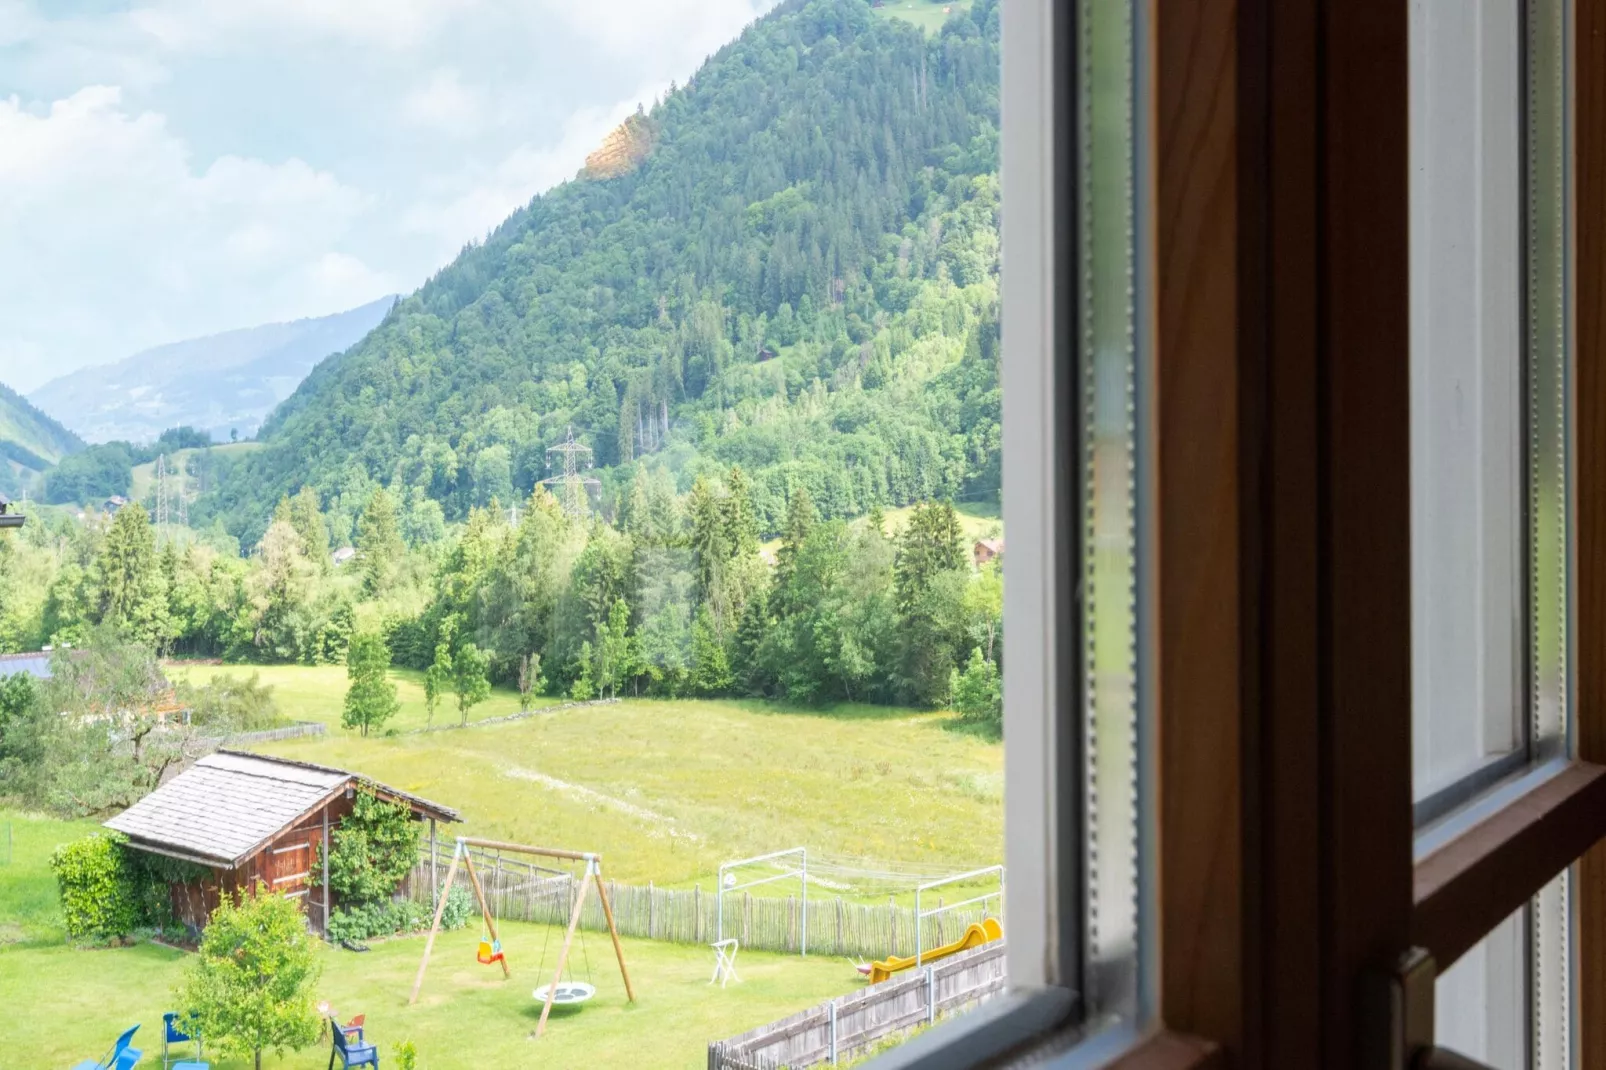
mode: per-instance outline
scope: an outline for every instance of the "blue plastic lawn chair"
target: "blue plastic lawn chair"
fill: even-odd
[[[202,1041],[199,1035],[191,1035],[179,1029],[175,1023],[182,1016],[176,1012],[168,1012],[163,1015],[164,1029],[162,1060],[164,1070],[169,1070],[170,1066],[191,1070],[209,1066],[202,1059]],[[180,1054],[172,1050],[174,1045],[186,1044],[195,1043],[195,1056],[193,1060],[187,1060]]]
[[[128,1070],[139,1062],[143,1054],[141,1050],[131,1047],[131,1038],[140,1027],[136,1024],[118,1037],[112,1048],[99,1061],[84,1061],[76,1065],[72,1070]]]
[[[330,1070],[334,1068],[336,1055],[341,1056],[343,1068],[362,1066],[380,1067],[377,1049],[373,1044],[362,1043],[362,1031],[358,1031],[359,1040],[354,1041],[348,1038],[346,1031],[336,1019],[330,1019],[333,1044],[329,1064]]]

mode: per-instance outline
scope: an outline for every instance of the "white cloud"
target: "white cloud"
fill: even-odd
[[[369,268],[340,245],[369,204],[366,196],[296,158],[277,163],[226,155],[197,170],[186,145],[157,113],[128,111],[117,88],[92,85],[46,107],[25,107],[16,96],[0,102],[0,320],[6,323],[5,371],[25,389],[49,376],[41,355],[65,351],[110,360],[145,345],[225,328],[349,308],[395,288],[396,280]]]
[[[128,6],[96,4],[72,13],[55,0],[0,0],[0,380],[25,389],[81,364],[118,359],[148,345],[273,320],[331,312],[416,285],[542,190],[573,176],[612,125],[692,70],[774,0],[280,0],[132,0]]]
[[[463,84],[457,71],[452,68],[439,68],[432,73],[427,81],[407,93],[402,102],[401,112],[406,119],[418,126],[457,136],[470,134],[482,126],[486,117],[487,106],[482,94]]]
[[[173,50],[212,50],[220,46],[238,47],[244,35],[267,33],[291,36],[332,38],[347,43],[391,49],[408,49],[427,42],[448,19],[463,17],[478,4],[478,0],[225,0],[154,0],[130,12],[130,21],[154,40]]]
[[[615,55],[638,55],[658,49],[671,49],[677,54],[699,60],[732,38],[740,28],[773,5],[774,0],[607,0],[603,3],[577,4],[553,0],[542,5],[543,17],[559,21],[577,35],[596,42]]]

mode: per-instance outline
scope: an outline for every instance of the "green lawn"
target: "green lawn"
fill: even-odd
[[[743,952],[738,963],[743,983],[721,989],[707,985],[713,954],[703,947],[627,939],[623,944],[638,1002],[628,1005],[606,936],[589,933],[569,975],[595,983],[599,995],[580,1009],[555,1014],[538,1046],[528,1039],[540,1013],[531,991],[539,984],[544,943],[548,969],[554,968],[562,932],[543,926],[505,923],[503,935],[513,978],[474,962],[475,929],[440,936],[419,1004],[405,1004],[424,944],[420,936],[387,941],[360,955],[321,947],[324,975],[317,992],[343,1015],[364,1013],[369,1037],[381,1046],[384,1065],[394,1065],[389,1046],[402,1039],[414,1040],[426,1070],[461,1067],[572,1066],[701,1067],[709,1040],[730,1036],[853,989],[860,982],[847,960]],[[16,860],[0,870],[0,934],[20,928],[31,935],[25,942],[0,942],[0,1005],[7,1008],[0,1066],[60,1068],[101,1053],[122,1029],[137,1022],[143,1027],[136,1039],[149,1064],[159,1053],[161,1017],[189,956],[149,942],[126,948],[78,950],[64,944],[47,857],[56,844],[83,834],[84,825],[0,814],[0,828],[10,819],[18,828]],[[264,1061],[268,1067],[323,1067],[329,1058],[327,1045]],[[217,1070],[237,1070],[250,1063],[212,1059]]]
[[[323,666],[276,665],[213,665],[176,661],[165,664],[163,669],[171,679],[188,679],[200,685],[219,673],[242,677],[257,674],[263,683],[272,685],[280,713],[291,720],[323,722],[333,732],[343,732],[340,723],[342,705],[347,687],[346,669],[343,665]],[[401,710],[382,730],[403,731],[425,727],[428,722],[424,698],[423,673],[407,669],[392,669],[390,674],[397,687]],[[519,712],[518,692],[505,688],[494,688],[489,698],[469,709],[470,723]],[[433,724],[457,724],[460,719],[453,695],[447,694],[437,705]],[[561,700],[537,695],[532,699],[535,706],[555,705]]]
[[[0,810],[0,860],[6,860],[5,838],[9,829],[12,844],[9,863],[0,864],[0,951],[20,945],[60,942],[63,937],[56,886],[48,867],[49,856],[56,846],[95,830],[99,825],[92,821],[63,822],[40,816]]]

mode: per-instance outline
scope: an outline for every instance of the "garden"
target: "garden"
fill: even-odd
[[[357,770],[407,792],[448,802],[466,817],[442,841],[461,831],[473,836],[600,851],[614,881],[712,891],[720,862],[798,843],[840,859],[885,859],[952,870],[995,860],[1001,849],[1001,746],[937,712],[846,704],[803,710],[744,700],[630,700],[555,709],[533,707],[524,719],[420,733],[404,718],[402,732],[369,734],[341,728],[346,668],[277,666],[262,670],[257,683],[289,719],[322,722],[330,735],[259,745],[258,753]],[[423,949],[426,905],[413,903],[390,918],[348,930],[371,949],[360,953],[308,939],[303,966],[310,1005],[326,1001],[343,1020],[360,1013],[385,1066],[402,1066],[394,1045],[411,1042],[422,1068],[518,1064],[538,1042],[555,1065],[702,1065],[707,1044],[852,990],[859,984],[852,962],[842,956],[741,951],[739,984],[710,986],[714,955],[705,944],[624,937],[621,944],[638,1000],[627,1002],[606,932],[582,935],[568,975],[595,984],[596,996],[580,1007],[556,1007],[544,1038],[530,1041],[542,1006],[531,995],[554,963],[564,928],[502,919],[499,933],[513,976],[477,962],[480,917],[439,934],[419,1001],[407,1003]],[[134,1046],[159,1050],[163,1012],[180,1010],[178,993],[195,993],[198,954],[138,931],[131,941],[69,940],[51,857],[62,844],[81,840],[100,825],[10,811],[0,814],[12,837],[11,859],[0,867],[0,998],[31,1013],[8,1029],[7,1048],[30,1065],[68,1065],[98,1055],[130,1024],[142,1024]],[[296,1049],[264,1048],[263,1066],[325,1065],[327,1037]],[[219,664],[163,668],[201,688],[251,671]],[[388,672],[401,706],[420,703],[421,683],[404,671]],[[218,1068],[253,1066],[252,1056],[208,1047],[208,1059]],[[493,701],[505,714],[519,711],[516,692]],[[414,932],[387,938],[366,935],[398,925]],[[337,928],[356,912],[336,911]]]

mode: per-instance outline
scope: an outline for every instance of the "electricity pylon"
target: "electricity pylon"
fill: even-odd
[[[592,452],[590,447],[575,442],[571,424],[567,430],[565,442],[547,449],[549,468],[552,464],[552,453],[562,454],[563,460],[563,474],[541,480],[542,485],[561,485],[560,503],[566,515],[575,518],[583,517],[587,511],[587,486],[601,486],[597,479],[580,475],[579,457],[584,454],[584,467],[589,470],[592,466]]]
[[[164,539],[168,533],[169,515],[170,511],[165,454],[158,456],[155,472],[156,489],[155,520],[159,540]]]

